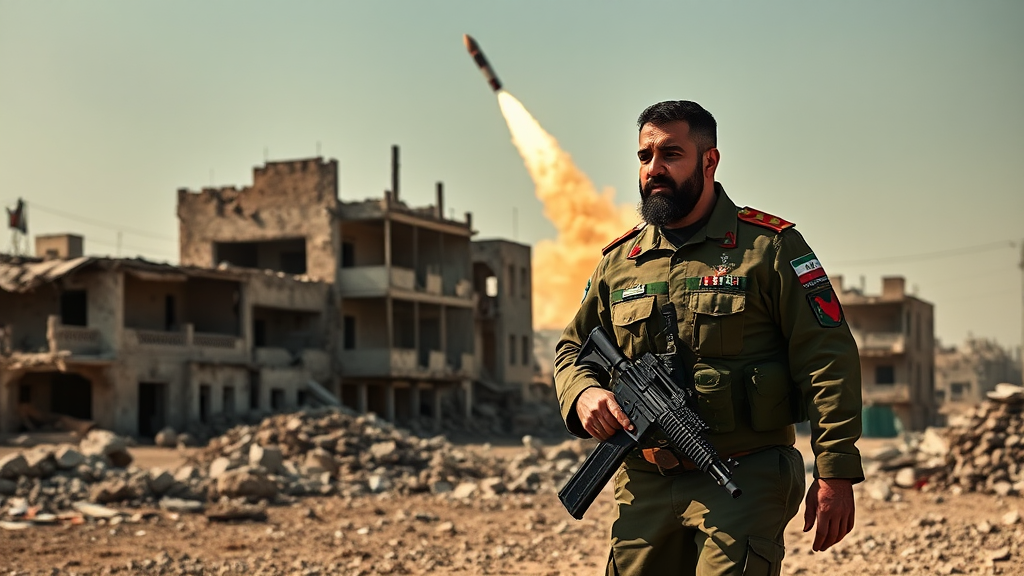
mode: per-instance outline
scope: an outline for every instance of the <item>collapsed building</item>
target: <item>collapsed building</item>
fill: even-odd
[[[0,262],[0,324],[4,335],[0,353],[0,433],[46,424],[50,415],[67,416],[126,434],[153,435],[165,425],[183,429],[190,423],[208,424],[216,417],[230,417],[295,408],[302,404],[310,381],[329,381],[331,364],[324,347],[328,335],[324,312],[329,287],[323,283],[252,270],[181,267],[136,260],[90,257],[73,253],[50,259],[4,257]]]
[[[475,396],[506,398],[527,392],[534,372],[530,246],[499,239],[474,243],[471,213],[458,220],[444,217],[443,184],[437,184],[435,205],[411,208],[399,197],[398,148],[394,147],[392,188],[376,199],[343,202],[338,193],[337,161],[318,158],[267,163],[255,168],[251,186],[178,190],[179,267],[133,259],[83,257],[81,237],[40,237],[36,252],[47,258],[4,258],[0,267],[0,342],[11,342],[0,351],[0,434],[32,426],[26,410],[87,420],[123,434],[151,435],[167,424],[179,430],[193,424],[293,409],[314,398],[335,400],[360,412],[373,412],[395,423],[423,423],[437,431],[446,415],[468,421],[475,411],[488,417],[501,415],[476,405]]]

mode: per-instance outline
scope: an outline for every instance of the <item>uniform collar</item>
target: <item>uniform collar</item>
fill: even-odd
[[[720,183],[715,182],[714,187],[717,197],[716,202],[706,225],[695,233],[684,245],[696,244],[710,239],[716,241],[723,247],[734,247],[736,243],[736,219],[737,207],[729,198]],[[667,249],[673,249],[672,244],[666,239],[657,226],[646,225],[634,241],[627,255],[627,259],[633,259],[651,250],[662,248]]]

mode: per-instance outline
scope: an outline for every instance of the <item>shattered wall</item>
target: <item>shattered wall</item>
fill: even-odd
[[[206,188],[198,192],[182,189],[178,190],[178,209],[181,265],[215,268],[218,264],[214,245],[219,242],[272,241],[288,238],[304,238],[306,254],[306,274],[317,280],[333,282],[336,268],[336,254],[340,254],[340,242],[334,218],[338,203],[337,161],[314,159],[269,163],[254,169],[253,185],[248,187]]]

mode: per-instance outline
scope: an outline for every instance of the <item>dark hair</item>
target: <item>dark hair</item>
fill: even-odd
[[[685,100],[661,102],[651,105],[642,112],[637,121],[638,129],[642,129],[644,125],[649,123],[658,126],[677,121],[682,121],[688,124],[691,138],[697,145],[698,153],[702,153],[707,150],[717,146],[717,124],[713,116],[697,103]]]

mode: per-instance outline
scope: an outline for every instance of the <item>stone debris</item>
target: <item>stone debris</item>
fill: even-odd
[[[935,490],[944,489],[955,493],[976,492],[1008,497],[1024,495],[1024,388],[1000,383],[985,401],[945,429],[930,428],[919,434],[907,434],[902,446],[887,447],[865,456],[868,463],[866,472],[869,479],[876,479],[865,490],[872,499],[891,500],[897,495],[890,488]]]
[[[464,449],[449,442],[444,436],[419,437],[371,414],[359,415],[345,408],[329,407],[267,417],[259,424],[235,426],[194,453],[186,464],[174,470],[145,470],[131,464],[130,441],[105,430],[92,430],[78,445],[34,446],[0,459],[0,497],[11,496],[0,502],[0,519],[16,519],[30,507],[48,515],[77,511],[63,520],[116,518],[124,508],[162,509],[167,513],[204,513],[212,520],[260,519],[267,505],[287,504],[302,496],[335,495],[350,498],[374,495],[432,494],[455,501],[476,501],[508,494],[532,494],[557,491],[596,445],[593,441],[569,440],[550,448],[534,437],[524,437],[523,445],[513,457],[500,458],[479,450]],[[180,446],[182,436],[169,429],[164,431],[167,445],[173,435]]]

